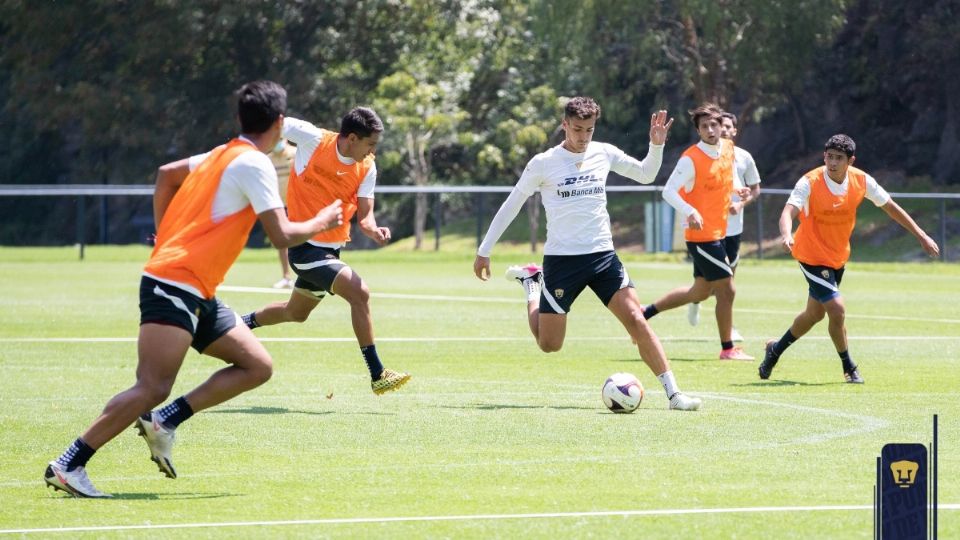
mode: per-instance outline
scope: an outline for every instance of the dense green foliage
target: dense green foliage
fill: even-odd
[[[301,2],[187,0],[36,2],[10,0],[0,3],[0,119],[7,141],[0,148],[0,183],[151,183],[158,164],[205,150],[235,134],[233,90],[256,77],[277,80],[289,90],[289,113],[332,129],[346,110],[357,104],[376,106],[388,126],[380,157],[381,184],[511,184],[531,156],[553,142],[563,97],[588,93],[605,108],[598,137],[641,157],[646,151],[649,113],[663,107],[677,117],[662,175],[692,135],[683,112],[700,100],[715,100],[742,116],[744,142],[776,184],[792,181],[827,135],[844,129],[859,139],[866,162],[946,183],[960,177],[955,145],[960,118],[956,87],[960,75],[949,44],[957,29],[956,4],[939,0],[922,9],[887,0],[679,0],[632,2],[613,1],[397,0]],[[22,241],[39,214],[43,231],[55,231],[73,211],[74,200],[29,202],[2,208],[8,220],[0,235],[3,242]],[[418,245],[429,220],[426,197],[401,198],[379,208],[401,236],[416,233]],[[472,197],[450,197],[442,219],[452,219],[473,205]],[[120,227],[147,209],[130,210],[111,226]]]

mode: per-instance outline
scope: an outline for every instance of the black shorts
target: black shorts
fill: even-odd
[[[710,242],[686,242],[688,251],[693,260],[694,269],[693,278],[703,277],[708,282],[732,277],[733,272],[727,256],[726,250],[722,241],[718,240]]]
[[[834,269],[830,267],[809,265],[801,262],[800,264],[802,272],[809,285],[809,296],[821,303],[825,303],[839,296],[840,296],[839,288],[845,268]]]
[[[215,297],[209,300],[198,297],[180,288],[143,276],[141,280],[140,297],[141,324],[152,323],[176,326],[183,328],[193,336],[192,347],[201,353],[212,343],[234,328],[238,323],[238,315]]]
[[[543,276],[540,309],[540,313],[564,314],[570,311],[572,304],[585,287],[589,286],[604,305],[608,304],[616,292],[626,287],[633,287],[625,269],[614,251],[608,251],[581,255],[545,255],[543,261]]]
[[[739,261],[739,253],[741,241],[741,234],[734,235],[725,237],[722,241],[727,258],[728,261],[731,268],[736,268]]]
[[[322,298],[328,293],[333,294],[332,285],[338,274],[349,266],[338,258],[341,250],[337,249],[315,246],[309,243],[305,243],[288,249],[288,255],[290,266],[297,276],[294,287],[310,291],[317,299]]]

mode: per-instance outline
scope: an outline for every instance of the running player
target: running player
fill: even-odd
[[[506,270],[506,279],[519,281],[527,295],[528,324],[541,350],[545,352],[559,351],[565,339],[567,315],[579,294],[588,286],[617,318],[637,344],[640,356],[662,383],[669,401],[669,409],[698,410],[702,400],[681,393],[660,342],[644,318],[632,283],[614,249],[606,203],[606,183],[609,172],[613,171],[642,183],[652,183],[660,167],[663,147],[672,119],[667,121],[665,110],[652,114],[648,155],[643,161],[638,161],[612,145],[591,141],[601,112],[599,105],[589,97],[574,97],[566,104],[562,125],[565,135],[563,143],[536,156],[529,162],[519,180],[495,216],[478,251],[474,264],[474,272],[478,278],[485,281],[490,277],[490,255],[494,245],[517,214],[526,199],[540,191],[548,223],[543,265],[512,266]]]
[[[797,182],[781,214],[779,225],[783,245],[799,263],[801,271],[808,283],[809,295],[805,309],[795,319],[791,326],[780,339],[767,341],[764,358],[758,368],[760,379],[768,379],[784,351],[827,315],[828,331],[841,361],[844,379],[847,383],[862,384],[864,380],[849,353],[845,324],[845,305],[838,289],[851,251],[850,240],[855,224],[857,209],[865,197],[918,239],[923,250],[931,257],[939,256],[939,247],[868,173],[852,166],[855,160],[855,143],[848,135],[838,134],[827,140],[823,156],[825,165],[808,172]],[[793,220],[799,216],[800,222],[794,237]]]
[[[228,400],[267,381],[272,375],[272,360],[266,350],[232,310],[215,297],[216,289],[245,245],[252,226],[258,217],[274,246],[292,246],[343,221],[339,200],[296,223],[288,222],[278,190],[276,172],[266,154],[279,142],[287,93],[276,82],[258,81],[244,85],[238,92],[238,114],[242,134],[205,154],[166,164],[158,170],[154,201],[154,214],[158,229],[155,248],[144,270],[140,287],[141,323],[138,340],[138,362],[135,385],[112,398],[94,423],[45,469],[45,484],[78,497],[111,497],[93,486],[85,469],[92,454],[133,423],[149,446],[151,458],[168,478],[177,478],[171,455],[175,429],[195,413]],[[216,372],[202,384],[159,410],[150,410],[168,397],[186,354],[191,346],[201,353],[223,360],[230,365]]]
[[[717,298],[715,312],[721,345],[720,360],[754,360],[739,347],[734,347],[732,336],[732,308],[735,292],[733,273],[723,242],[725,236],[734,187],[734,146],[732,142],[721,138],[721,111],[716,105],[707,103],[688,112],[701,140],[684,152],[668,180],[663,192],[664,199],[684,217],[685,233],[688,251],[693,260],[694,272],[694,284],[688,287],[678,287],[644,308],[644,315],[648,320],[661,312],[694,302],[701,302],[713,294]],[[748,196],[748,189],[742,189],[740,195],[744,197]]]
[[[327,131],[301,119],[285,118],[282,135],[297,145],[288,191],[288,206],[291,219],[300,219],[339,199],[343,201],[343,222],[340,226],[316,235],[305,242],[289,249],[290,264],[298,277],[288,300],[270,304],[242,318],[250,329],[287,322],[305,322],[327,293],[341,297],[350,304],[352,325],[362,355],[370,373],[372,390],[377,394],[399,389],[410,379],[410,375],[384,367],[377,353],[369,304],[370,291],[360,275],[340,259],[340,251],[350,240],[350,220],[356,213],[360,231],[379,245],[385,245],[391,238],[390,228],[378,226],[374,213],[374,190],[377,174],[374,153],[383,131],[383,123],[372,109],[357,106],[343,117],[339,132]]]
[[[749,194],[742,199],[737,192],[733,194],[728,218],[726,235],[722,241],[734,278],[738,267],[741,238],[744,226],[744,208],[759,196],[761,180],[753,157],[749,152],[738,146],[734,146],[734,188],[738,191],[745,187],[749,187]],[[733,142],[737,134],[737,117],[732,113],[724,111],[721,115],[721,137]],[[688,305],[688,322],[695,327],[699,322],[700,302],[693,302]],[[735,342],[744,340],[735,326],[731,326],[731,339]]]

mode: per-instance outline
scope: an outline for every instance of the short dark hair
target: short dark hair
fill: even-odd
[[[702,104],[696,108],[688,111],[695,129],[699,129],[700,118],[708,117],[719,121],[723,111],[714,103],[708,102]]]
[[[585,120],[594,117],[599,118],[601,114],[601,109],[599,105],[593,98],[585,96],[578,96],[570,99],[566,104],[564,110],[564,118],[576,118],[581,120]]]
[[[370,136],[374,132],[379,133],[383,132],[384,128],[381,120],[375,111],[366,107],[356,107],[351,110],[342,118],[339,133],[341,136],[346,137],[352,133],[356,134],[359,138],[365,138]]]
[[[285,89],[273,81],[259,80],[245,84],[237,91],[238,101],[237,109],[242,133],[258,134],[266,132],[286,110],[287,96]]]
[[[849,158],[855,156],[856,145],[852,138],[844,134],[837,134],[830,137],[826,143],[824,149],[825,152],[831,149],[836,150],[845,154]]]
[[[734,127],[737,127],[738,123],[738,119],[736,115],[735,114],[730,112],[725,111],[721,113],[721,117],[724,118],[730,119],[732,122]]]

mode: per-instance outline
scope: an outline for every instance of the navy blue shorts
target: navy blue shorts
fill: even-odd
[[[180,288],[143,276],[141,280],[140,297],[141,325],[148,323],[164,324],[183,328],[193,336],[192,347],[201,353],[212,343],[234,328],[238,323],[238,315],[231,309],[215,297],[209,300],[198,297]]]
[[[686,242],[688,251],[693,261],[694,270],[693,277],[697,278],[701,277],[710,282],[732,277],[733,273],[724,245],[721,240],[709,242]]]
[[[835,269],[824,266],[820,266],[808,265],[801,262],[800,264],[802,272],[809,285],[809,296],[821,303],[825,303],[839,296],[840,296],[839,288],[845,268]]]
[[[616,292],[626,287],[633,287],[625,269],[614,251],[608,251],[581,255],[545,255],[543,259],[543,276],[540,309],[540,313],[564,314],[570,311],[572,304],[585,287],[589,286],[604,305],[608,304]]]
[[[288,249],[288,257],[291,267],[297,276],[294,287],[310,291],[315,298],[322,298],[328,293],[333,294],[332,285],[338,274],[349,266],[338,258],[341,250],[337,249],[315,246],[309,243],[305,243]]]
[[[736,268],[739,261],[739,253],[741,242],[741,234],[728,236],[722,240],[727,259],[731,268]]]

